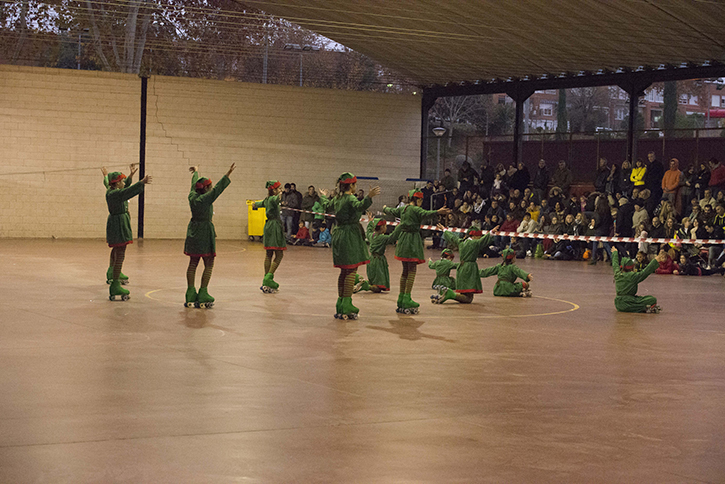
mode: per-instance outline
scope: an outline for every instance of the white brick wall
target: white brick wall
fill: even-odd
[[[264,183],[269,178],[295,183],[303,194],[309,184],[331,188],[341,172],[402,179],[419,175],[420,100],[416,97],[152,76],[148,83],[146,170],[155,180],[146,190],[146,238],[183,238],[189,218],[187,197],[190,179],[187,166],[199,164],[201,173],[216,182],[234,161],[238,164],[231,185],[215,204],[215,224],[219,238],[246,238],[246,199],[265,196]],[[0,66],[0,237],[104,237],[106,212],[99,167],[104,165],[127,172],[129,163],[138,161],[140,82],[137,76],[94,72]],[[133,201],[131,211],[135,233],[136,206]],[[46,174],[11,175],[20,172],[43,172]]]

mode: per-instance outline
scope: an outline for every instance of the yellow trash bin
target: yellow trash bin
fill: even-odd
[[[257,201],[253,200],[247,200],[246,202],[248,206],[248,236],[250,241],[257,237],[262,241],[264,227],[266,220],[266,211],[264,207],[256,209],[252,205]]]

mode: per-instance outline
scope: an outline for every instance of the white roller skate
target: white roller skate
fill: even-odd
[[[648,307],[646,311],[646,313],[651,314],[659,314],[662,310],[661,306],[657,305],[653,305],[649,307]]]

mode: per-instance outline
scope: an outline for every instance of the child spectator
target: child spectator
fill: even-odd
[[[647,266],[649,262],[647,258],[647,254],[642,251],[638,251],[635,258],[634,263],[634,272],[641,272]]]
[[[303,245],[308,246],[312,245],[313,241],[308,229],[305,225],[305,221],[301,221],[299,224],[298,230],[293,242],[293,245]]]
[[[655,271],[656,274],[672,274],[676,267],[676,265],[666,250],[662,249],[659,253],[657,259],[659,263],[659,267]]]
[[[316,246],[321,247],[325,247],[329,248],[331,243],[331,235],[325,224],[320,225],[320,231],[318,241]]]

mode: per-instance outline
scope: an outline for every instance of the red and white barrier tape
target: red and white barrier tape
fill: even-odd
[[[721,245],[725,244],[725,239],[689,239],[655,238],[615,237],[601,236],[561,235],[534,233],[504,232],[500,231],[495,235],[523,238],[566,240],[588,242],[639,243],[672,244]],[[297,211],[297,212],[321,215],[334,218],[336,215],[292,208],[284,207],[281,210]],[[445,230],[456,233],[465,233],[470,229],[466,228],[446,228]],[[440,231],[437,226],[431,225],[420,225],[422,230]],[[399,222],[388,222],[389,225],[397,226]],[[484,235],[490,231],[483,231]]]

